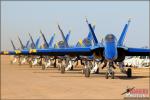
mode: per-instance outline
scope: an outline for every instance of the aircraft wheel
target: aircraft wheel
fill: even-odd
[[[85,68],[83,68],[83,70],[82,74],[85,74]]]
[[[129,68],[127,70],[127,77],[130,78],[132,77],[132,70],[133,69]]]
[[[73,70],[73,64],[71,68],[70,70]]]
[[[61,73],[65,73],[65,66],[63,65],[60,67]]]
[[[19,65],[20,67],[21,63],[19,60]]]
[[[13,64],[13,61],[10,61],[10,64]]]
[[[54,68],[56,68],[56,60],[54,63]]]
[[[60,70],[60,65],[56,66],[58,67],[58,70]]]
[[[32,69],[32,62],[30,60],[29,65]]]
[[[85,72],[83,73],[85,73],[85,77],[90,77],[90,68],[86,67],[88,68],[85,68]]]
[[[105,78],[108,79],[109,77],[109,73],[107,71],[106,74]]]
[[[114,73],[115,75],[114,70],[111,74],[111,79],[114,79]]]
[[[95,73],[95,74],[99,74],[99,68],[98,68]]]
[[[42,64],[42,70],[45,70],[46,68],[44,64]]]

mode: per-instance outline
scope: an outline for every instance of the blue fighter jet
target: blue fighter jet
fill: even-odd
[[[88,23],[88,27],[90,28],[92,35],[93,36],[95,45],[90,47],[70,47],[62,48],[44,49],[36,49],[36,53],[34,54],[45,55],[58,56],[62,56],[66,55],[74,57],[77,56],[89,56],[94,55],[94,59],[104,59],[108,64],[108,68],[106,74],[106,78],[108,79],[110,75],[112,79],[113,77],[114,79],[114,72],[112,68],[113,68],[114,62],[123,62],[126,56],[149,56],[150,54],[150,49],[136,48],[132,48],[123,46],[123,44],[127,31],[126,31],[128,27],[130,22],[131,22],[130,19],[129,19],[127,24],[125,26],[118,41],[114,34],[108,34],[105,36],[103,46],[100,46],[98,43],[98,41],[90,23],[86,22]],[[87,60],[85,64],[86,64],[85,72],[85,76],[88,77],[90,76],[89,71],[90,66],[89,65],[89,61]],[[132,72],[131,68],[128,68],[126,72],[127,76],[130,77],[132,76]]]

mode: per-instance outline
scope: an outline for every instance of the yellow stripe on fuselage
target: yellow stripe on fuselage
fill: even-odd
[[[30,49],[29,53],[36,53],[38,51],[35,49]]]
[[[17,54],[21,53],[21,51],[19,50],[15,50],[16,55]]]
[[[3,54],[5,54],[5,55],[10,53],[6,51],[4,51]]]

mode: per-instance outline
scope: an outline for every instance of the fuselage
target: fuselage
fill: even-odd
[[[108,36],[107,34],[105,38],[104,51],[104,55],[105,59],[109,61],[113,61],[117,59],[118,54],[117,50],[116,37],[112,34],[108,34]]]

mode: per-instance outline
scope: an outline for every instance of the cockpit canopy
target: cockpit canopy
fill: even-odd
[[[106,34],[105,41],[107,42],[111,42],[116,41],[116,37],[112,34],[108,34],[107,36]]]

